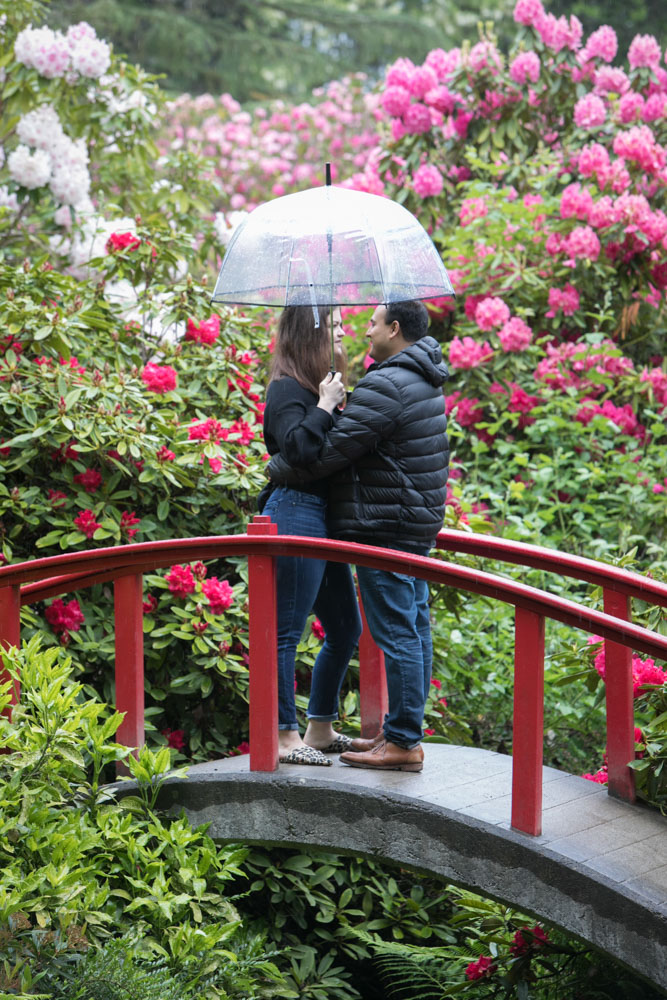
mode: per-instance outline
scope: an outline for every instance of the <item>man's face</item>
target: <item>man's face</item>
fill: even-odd
[[[390,326],[386,322],[386,305],[378,305],[375,310],[369,322],[369,327],[367,335],[370,341],[369,355],[374,361],[379,362],[386,360],[394,354],[394,339],[390,337],[394,323]]]

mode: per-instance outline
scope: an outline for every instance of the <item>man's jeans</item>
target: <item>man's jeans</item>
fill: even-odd
[[[376,644],[384,652],[388,694],[388,711],[384,721],[384,734],[389,741],[405,748],[412,748],[421,741],[424,709],[430,686],[432,662],[432,643],[428,604],[429,592],[427,581],[409,576],[361,566],[357,566],[357,574],[362,601],[370,632]]]
[[[295,654],[309,614],[315,612],[327,635],[313,667],[307,717],[319,721],[332,721],[338,718],[338,702],[340,689],[351,657],[361,635],[361,620],[351,570],[347,564],[302,557],[277,557],[278,676],[279,730],[298,730],[295,702]],[[317,496],[279,486],[272,493],[263,510],[277,525],[280,533],[322,538],[326,538],[326,500]]]

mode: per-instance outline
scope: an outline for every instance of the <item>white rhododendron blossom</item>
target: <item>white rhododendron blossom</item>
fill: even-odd
[[[39,106],[21,117],[17,126],[17,133],[23,144],[19,149],[28,150],[28,146],[36,146],[41,158],[36,163],[27,160],[25,152],[14,158],[15,167],[9,169],[13,179],[23,186],[33,188],[49,183],[54,198],[62,204],[80,206],[89,195],[91,180],[88,168],[89,155],[84,139],[72,140],[65,134],[56,111],[50,103]]]
[[[5,208],[13,213],[18,211],[18,198],[14,192],[10,192],[8,187],[5,185],[0,185],[0,209]]]
[[[24,188],[33,189],[41,187],[49,181],[51,176],[51,161],[47,153],[42,150],[31,151],[27,145],[21,144],[8,156],[8,167],[11,178]]]
[[[97,79],[107,72],[111,62],[111,49],[109,44],[97,38],[94,28],[84,21],[70,27],[65,35],[59,31],[54,31],[48,27],[36,28],[29,26],[18,34],[14,48],[15,59],[24,65],[37,71],[42,77],[53,78],[66,76],[69,82],[76,82],[78,76]]]
[[[21,142],[47,151],[64,137],[64,134],[60,120],[56,111],[51,104],[43,104],[21,117],[17,125],[17,134]]]

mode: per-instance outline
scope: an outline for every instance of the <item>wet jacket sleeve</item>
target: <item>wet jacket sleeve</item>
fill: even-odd
[[[308,465],[307,469],[285,461],[281,455],[274,456],[269,463],[268,470],[271,479],[278,484],[289,485],[303,484],[332,475],[374,449],[380,440],[390,436],[400,417],[402,406],[398,391],[392,381],[381,376],[366,376],[353,392],[347,405],[332,430],[328,432],[318,460]]]

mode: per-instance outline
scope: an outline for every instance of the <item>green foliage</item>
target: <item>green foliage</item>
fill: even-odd
[[[153,807],[161,784],[169,773],[176,778],[184,773],[170,771],[170,755],[166,746],[155,754],[144,747],[137,760],[112,740],[122,718],[100,703],[84,699],[81,685],[73,682],[71,659],[57,648],[42,649],[36,637],[22,651],[3,654],[4,666],[22,683],[22,702],[13,709],[11,724],[5,717],[0,722],[0,744],[7,751],[0,756],[0,859],[3,875],[0,891],[0,985],[33,994],[60,980],[69,982],[80,967],[79,986],[85,991],[86,978],[129,963],[127,977],[142,976],[156,959],[186,985],[207,983],[205,991],[190,994],[214,998],[276,995],[272,985],[281,982],[276,967],[262,955],[259,939],[242,933],[238,911],[222,894],[225,883],[239,876],[245,850],[217,847],[202,827],[193,829],[183,817],[161,817]],[[111,765],[124,760],[138,786],[137,794],[116,801],[103,780]],[[111,940],[132,932],[132,945],[114,945],[108,953],[83,961],[86,952],[93,956]],[[8,705],[8,684],[4,685],[0,711]]]

